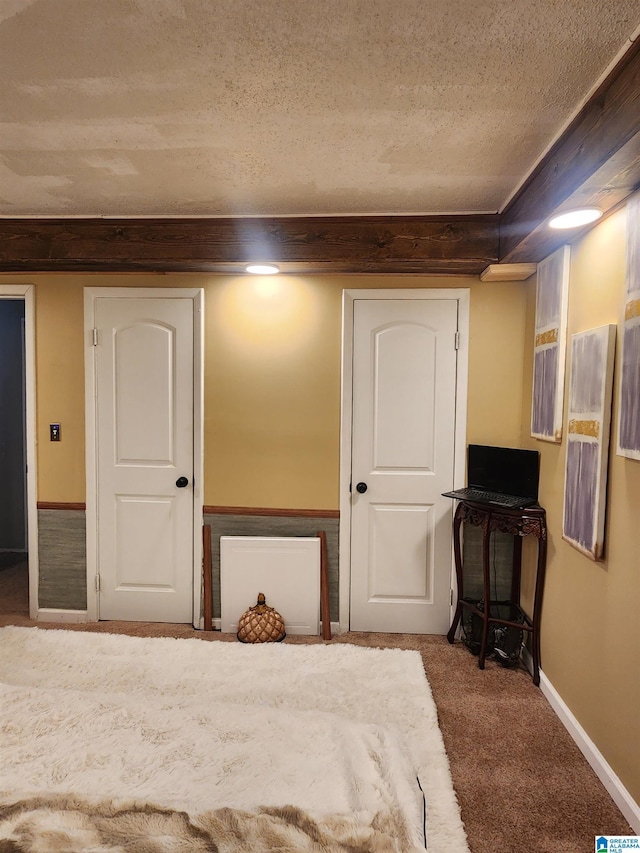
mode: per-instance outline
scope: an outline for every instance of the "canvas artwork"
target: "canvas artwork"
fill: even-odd
[[[563,405],[570,256],[570,246],[563,246],[543,260],[538,266],[537,283],[531,431],[532,437],[557,443],[562,440]]]
[[[595,560],[601,559],[603,554],[606,487],[616,325],[607,325],[574,335],[571,340],[571,365],[569,399],[568,434],[565,479],[563,537],[584,554]]]
[[[636,194],[627,205],[627,240],[625,294],[621,374],[619,400],[618,441],[617,450],[619,455],[640,460],[640,194]]]

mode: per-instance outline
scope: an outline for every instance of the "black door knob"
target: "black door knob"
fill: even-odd
[[[176,481],[176,485],[178,488],[182,488],[186,487],[189,483],[189,481],[187,477],[181,476]]]
[[[363,494],[367,491],[367,484],[363,482],[359,482],[356,486],[356,489],[358,493]]]

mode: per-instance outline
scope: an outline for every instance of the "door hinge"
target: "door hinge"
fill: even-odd
[[[97,328],[93,328],[92,331],[92,344],[94,347],[98,346],[98,332]]]
[[[460,332],[456,330],[454,339],[455,341],[455,349],[459,351],[460,343]]]
[[[100,575],[98,574],[96,574],[95,585],[96,592],[100,592]]]
[[[453,589],[450,589],[450,606],[453,606],[454,600],[453,600],[454,598]]]

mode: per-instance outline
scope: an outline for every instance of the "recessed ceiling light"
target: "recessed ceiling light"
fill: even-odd
[[[596,208],[584,208],[570,211],[554,217],[549,221],[549,227],[556,229],[568,229],[582,226],[594,222],[602,216],[602,211]]]
[[[244,270],[248,273],[262,275],[271,275],[279,273],[279,267],[274,264],[247,264]]]

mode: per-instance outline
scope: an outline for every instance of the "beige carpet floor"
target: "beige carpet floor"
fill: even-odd
[[[350,632],[329,641],[365,646],[411,648],[420,651],[435,701],[471,853],[593,853],[595,835],[634,834],[541,693],[524,669],[510,671],[489,660],[484,671],[477,669],[477,660],[460,643],[450,646],[445,637],[424,635],[358,633]],[[37,627],[111,632],[142,636],[198,637],[204,641],[237,641],[233,635],[194,631],[191,626],[126,622],[102,622],[86,625],[57,625],[40,623]],[[0,570],[0,625],[36,626],[28,617],[26,564]],[[286,637],[289,643],[324,642],[317,637]]]

